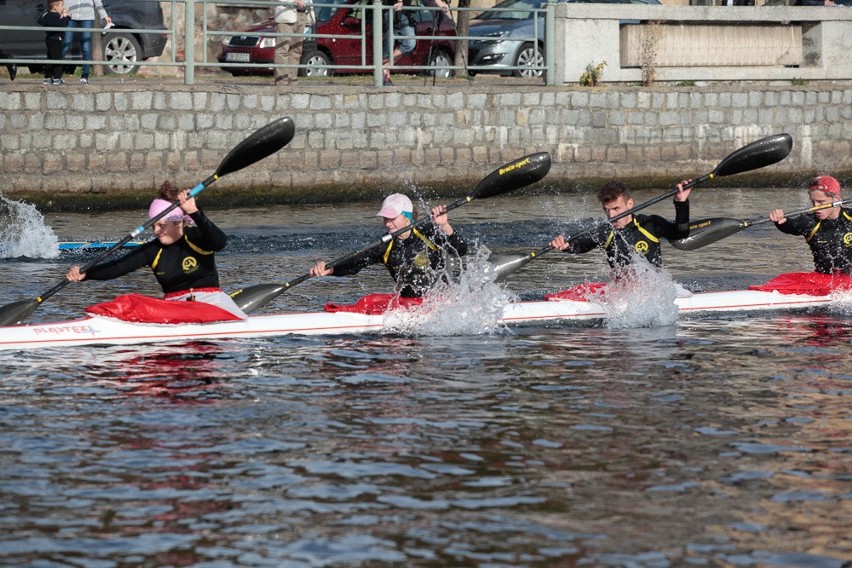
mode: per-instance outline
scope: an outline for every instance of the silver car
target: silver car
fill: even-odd
[[[545,0],[505,0],[471,19],[469,36],[481,39],[469,39],[468,65],[472,67],[480,66],[484,68],[468,70],[472,76],[479,73],[496,73],[528,78],[542,77],[545,63],[544,44],[545,12],[541,9]],[[660,0],[556,0],[559,2],[608,3],[615,4],[660,4]]]

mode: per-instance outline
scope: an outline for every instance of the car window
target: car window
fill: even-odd
[[[317,22],[324,22],[329,21],[333,12],[333,7],[324,5],[317,8],[315,8],[315,16]]]
[[[372,2],[369,0],[359,0],[356,2],[352,3],[352,7],[347,17],[352,17],[359,20],[364,20],[365,16],[365,10],[369,10],[372,6]],[[372,22],[368,19],[368,23]],[[369,18],[373,17],[370,14]]]
[[[479,20],[499,19],[522,20],[528,20],[533,18],[534,10],[540,9],[542,4],[541,0],[505,0],[493,7],[498,8],[511,9],[504,11],[490,10],[483,12],[473,18]]]
[[[436,19],[438,14],[438,10],[420,9],[414,9],[409,12],[416,23],[433,23]],[[418,0],[414,0],[412,3],[412,7],[422,8],[423,4]]]

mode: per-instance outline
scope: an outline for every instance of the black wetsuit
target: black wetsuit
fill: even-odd
[[[186,227],[182,238],[171,245],[165,246],[155,239],[137,247],[127,254],[113,261],[102,263],[91,268],[86,274],[87,280],[109,280],[132,272],[147,265],[152,269],[165,294],[201,288],[220,288],[219,279],[213,252],[222,250],[228,241],[226,235],[217,227],[199,210],[191,215],[196,227]]]
[[[775,224],[779,230],[787,234],[804,236],[812,252],[816,272],[828,274],[838,270],[852,273],[852,210],[845,208],[841,208],[839,218],[819,220],[812,214],[788,218],[784,224]]]
[[[368,266],[380,263],[385,264],[395,281],[402,297],[420,297],[443,275],[445,266],[444,251],[448,250],[459,256],[467,254],[467,244],[456,230],[448,237],[432,224],[421,229],[415,230],[405,239],[393,238],[387,246],[377,246],[361,256],[349,262],[334,266],[334,276],[342,276],[354,274]]]
[[[569,248],[564,251],[575,254],[588,252],[595,248],[604,249],[611,268],[620,268],[631,264],[634,253],[645,257],[653,266],[662,267],[662,258],[660,240],[664,238],[671,240],[685,238],[689,233],[689,208],[688,201],[682,202],[675,201],[676,221],[671,222],[657,215],[633,215],[630,223],[618,230],[608,223],[604,223],[588,233],[570,241]]]

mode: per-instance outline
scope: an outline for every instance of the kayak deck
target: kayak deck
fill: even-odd
[[[131,323],[99,316],[89,316],[76,320],[6,327],[0,328],[0,349],[22,349],[103,344],[108,345],[133,344],[182,340],[251,338],[290,335],[328,335],[378,333],[385,330],[385,316],[346,312],[306,312],[251,316],[247,320],[194,324],[159,324]],[[689,297],[676,299],[680,315],[720,312],[801,309],[826,305],[831,301],[829,296],[810,296],[751,290],[696,293]],[[608,316],[604,306],[595,301],[561,300],[516,302],[505,305],[500,323],[511,326],[574,321],[602,320]]]

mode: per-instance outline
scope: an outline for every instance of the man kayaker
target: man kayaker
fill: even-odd
[[[422,228],[410,230],[396,236],[386,247],[378,246],[352,261],[327,268],[324,261],[318,261],[309,271],[310,276],[342,276],[354,274],[368,266],[381,263],[385,265],[396,282],[401,298],[420,298],[445,272],[445,252],[461,256],[467,254],[467,244],[449,222],[446,205],[437,205],[431,211],[433,223]],[[416,219],[411,200],[405,194],[395,193],[385,199],[377,216],[383,217],[385,229],[390,233],[400,230],[413,223]]]
[[[658,215],[630,214],[609,223],[602,223],[588,233],[567,241],[563,235],[558,235],[549,244],[556,249],[575,254],[588,252],[595,248],[603,249],[612,268],[624,268],[632,263],[636,255],[643,257],[655,267],[663,266],[660,242],[662,238],[672,240],[686,237],[689,233],[689,206],[688,199],[691,189],[682,187],[692,180],[683,180],[677,187],[677,192],[674,197],[675,221],[671,222]],[[632,196],[625,184],[617,180],[610,180],[601,187],[597,196],[607,218],[611,219],[633,208],[634,204]]]
[[[840,271],[852,273],[852,210],[839,206],[822,209],[808,214],[787,218],[782,209],[776,209],[770,212],[769,217],[780,231],[787,234],[804,236],[812,253],[816,272],[827,274]],[[827,205],[841,200],[841,186],[837,179],[828,175],[822,175],[812,178],[807,189],[812,206]]]
[[[234,302],[230,296],[221,290],[213,252],[222,250],[227,242],[227,237],[198,207],[194,198],[188,197],[188,190],[180,190],[168,181],[161,186],[158,198],[154,199],[149,208],[148,218],[152,219],[171,206],[176,198],[181,205],[153,224],[154,238],[116,260],[101,263],[81,274],[79,266],[72,266],[65,277],[74,283],[84,280],[110,280],[127,274],[147,265],[152,269],[163,290],[165,300],[184,301],[196,301],[214,305],[229,312],[242,319],[248,318]]]

